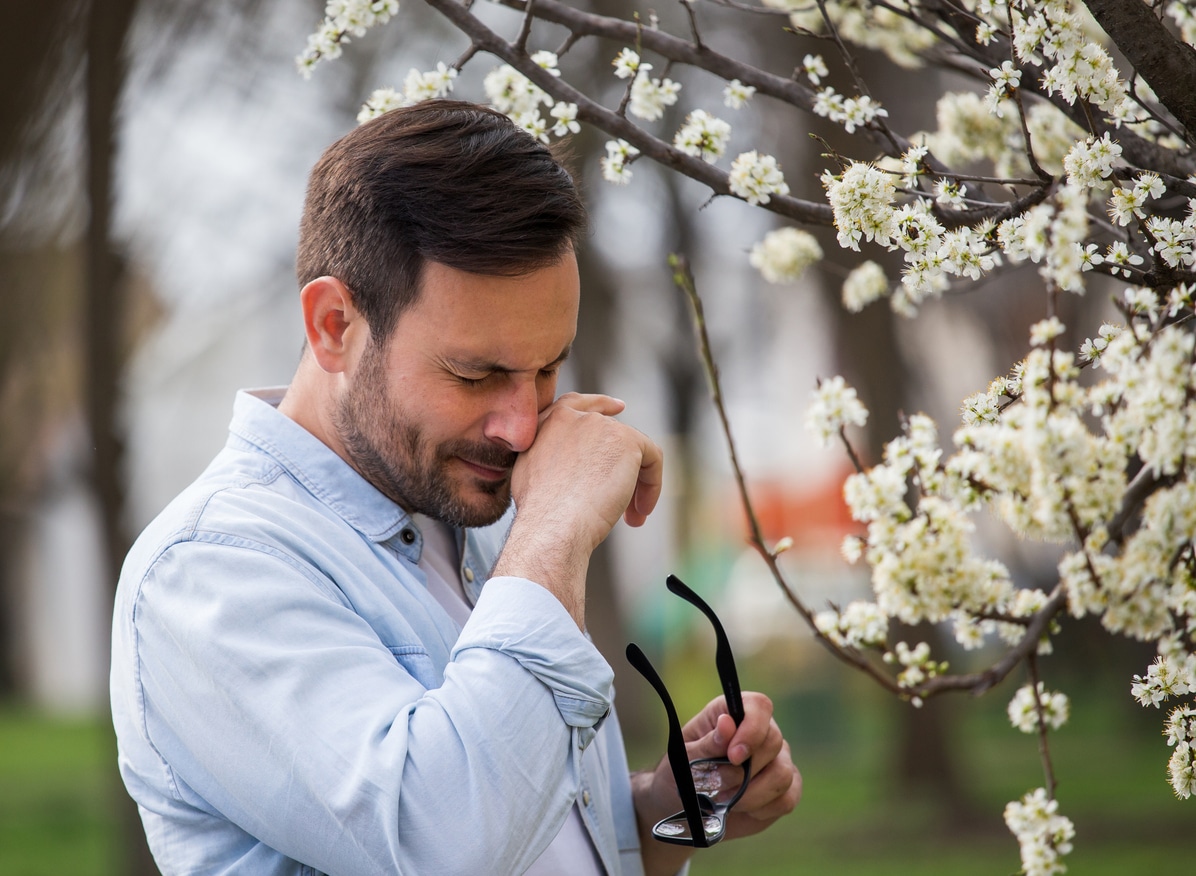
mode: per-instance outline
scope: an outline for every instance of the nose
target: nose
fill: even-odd
[[[484,433],[486,438],[519,453],[526,451],[534,441],[538,426],[540,407],[539,393],[535,380],[513,379],[486,418]]]

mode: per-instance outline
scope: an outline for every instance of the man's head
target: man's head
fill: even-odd
[[[300,230],[297,271],[300,288],[320,276],[335,276],[351,290],[356,308],[365,316],[376,339],[387,338],[399,314],[417,298],[424,265],[433,262],[476,274],[513,277],[556,262],[568,251],[574,251],[586,225],[586,213],[570,174],[551,151],[501,113],[468,103],[438,100],[393,110],[360,126],[329,147],[311,172]]]
[[[298,268],[309,351],[282,409],[318,436],[383,493],[408,509],[457,525],[478,526],[497,520],[510,503],[510,469],[535,438],[539,414],[555,397],[557,374],[575,335],[579,292],[574,248],[586,218],[570,175],[547,149],[500,114],[468,104],[438,101],[393,111],[362,126],[329,148],[312,173],[302,224]]]

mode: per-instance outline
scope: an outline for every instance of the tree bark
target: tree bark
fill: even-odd
[[[1140,0],[1084,0],[1086,6],[1103,29],[1124,56],[1150,86],[1160,101],[1186,129],[1188,142],[1192,143],[1196,130],[1196,50],[1179,39],[1158,19],[1150,6]]]

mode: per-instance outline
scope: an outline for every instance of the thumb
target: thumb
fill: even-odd
[[[747,756],[748,752],[744,751],[738,760],[729,757],[728,752],[728,746],[736,731],[736,724],[729,714],[724,712],[717,717],[714,728],[710,731],[687,745],[687,749],[690,759],[727,757],[734,762],[739,762]],[[738,744],[735,748],[746,748]]]

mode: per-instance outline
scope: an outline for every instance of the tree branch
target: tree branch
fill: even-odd
[[[554,77],[493,31],[454,0],[427,0],[428,5],[436,9],[483,50],[512,66],[544,91],[559,100],[578,105],[578,119],[633,145],[645,156],[707,186],[717,195],[731,196],[728,173],[697,157],[686,154],[603,106],[559,77]],[[827,226],[833,225],[833,213],[829,204],[806,201],[786,195],[773,195],[766,209],[798,222]],[[558,6],[548,0],[540,0],[535,7],[536,15],[547,18],[545,8]],[[627,34],[634,40],[636,26],[623,21],[618,23],[626,26]],[[661,34],[646,29],[643,33],[645,41]]]

